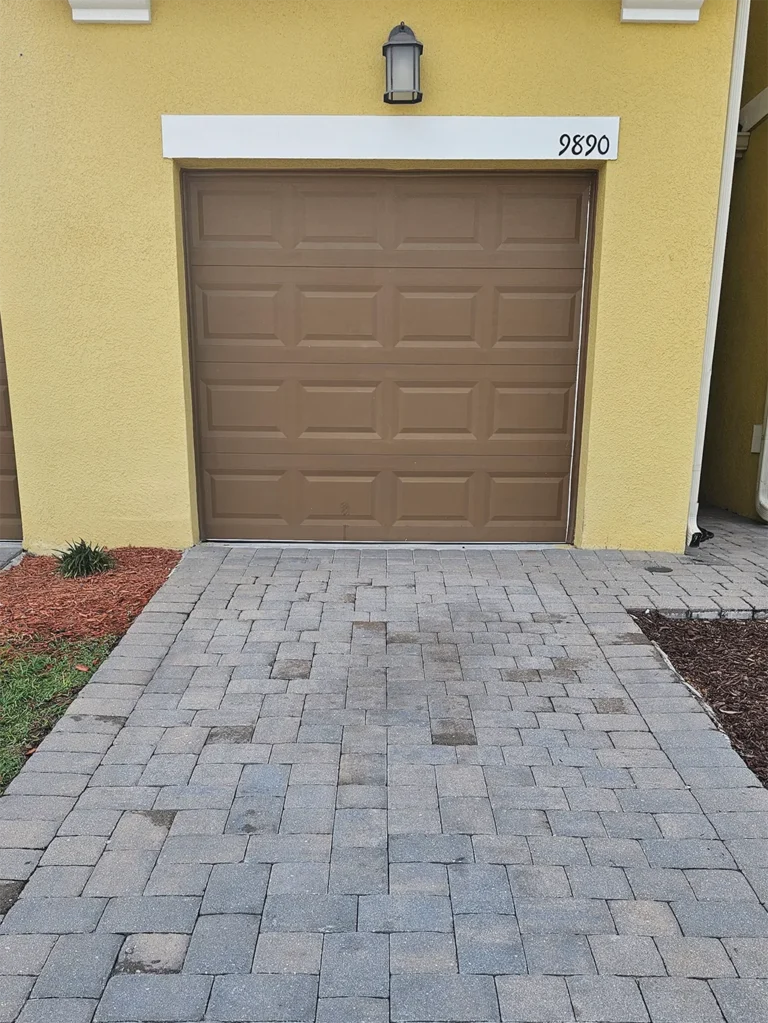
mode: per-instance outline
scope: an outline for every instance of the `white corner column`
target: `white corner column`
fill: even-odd
[[[704,536],[698,525],[699,500],[708,409],[710,394],[718,316],[723,275],[726,243],[739,124],[740,104],[744,72],[751,0],[737,0],[728,102],[724,129],[723,148],[717,216],[716,220],[707,317],[705,329],[697,422],[687,528],[687,542],[693,546],[698,546]]]
[[[699,21],[703,0],[622,0],[621,13],[621,21],[633,23],[694,23]]]
[[[72,17],[75,22],[84,23],[111,23],[134,24],[147,24],[151,22],[151,0],[68,0],[72,10]]]

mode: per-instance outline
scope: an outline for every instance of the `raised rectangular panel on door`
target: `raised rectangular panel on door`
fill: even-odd
[[[193,172],[184,175],[199,474],[204,536],[218,539],[480,541],[558,541],[567,540],[591,176],[572,174],[458,174]]]

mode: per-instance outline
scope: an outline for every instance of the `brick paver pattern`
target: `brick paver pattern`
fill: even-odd
[[[0,801],[0,870],[5,914],[0,927],[0,1022],[39,1023],[245,1021],[348,1023],[467,1021],[635,1023],[757,1023],[768,1018],[768,796],[699,703],[624,610],[650,607],[747,617],[768,611],[768,532],[723,518],[714,541],[688,556],[560,550],[199,547],[192,549]]]

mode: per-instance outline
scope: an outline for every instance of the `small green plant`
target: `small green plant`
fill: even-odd
[[[82,539],[76,543],[72,543],[63,551],[58,552],[58,565],[55,571],[64,578],[80,578],[107,571],[115,567],[116,561],[109,552],[101,546],[90,544]]]

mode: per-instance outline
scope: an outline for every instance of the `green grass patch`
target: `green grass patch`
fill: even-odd
[[[0,645],[0,792],[20,770],[27,756],[50,730],[113,647],[117,639],[109,637],[87,641],[56,641],[41,647],[40,641],[30,644],[9,642]]]

